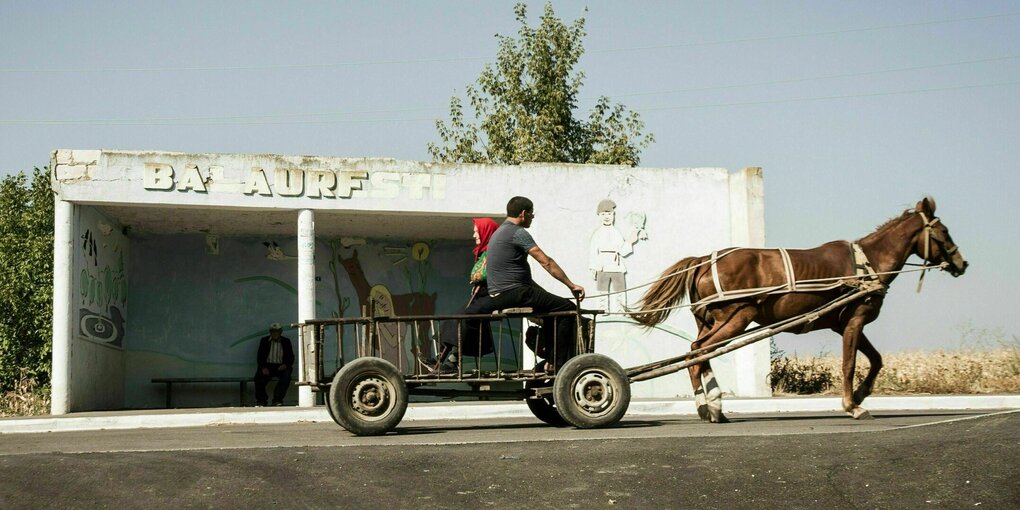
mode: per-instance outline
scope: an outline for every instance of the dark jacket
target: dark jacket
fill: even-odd
[[[270,349],[270,336],[267,335],[261,338],[257,354],[257,361],[259,369],[269,366],[267,360]],[[290,338],[281,335],[281,339],[283,350],[283,363],[289,367],[294,368],[294,354]]]

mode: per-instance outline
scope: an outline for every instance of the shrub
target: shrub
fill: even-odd
[[[50,410],[50,389],[46,387],[41,387],[37,384],[36,379],[30,376],[28,369],[22,368],[15,388],[0,395],[0,416],[27,416],[48,414]]]
[[[774,393],[783,394],[812,394],[825,392],[831,388],[835,381],[835,377],[829,369],[812,359],[804,361],[797,358],[773,357],[771,361],[770,383]]]

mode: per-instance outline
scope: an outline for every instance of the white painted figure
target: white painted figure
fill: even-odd
[[[596,306],[609,312],[626,310],[627,299],[625,274],[627,270],[624,259],[633,252],[633,246],[638,240],[647,239],[644,228],[644,215],[639,215],[638,220],[631,218],[631,228],[626,235],[615,226],[616,212],[616,203],[607,198],[600,201],[597,207],[597,212],[602,224],[593,231],[590,242],[589,268],[596,282],[597,290],[600,294],[596,299]]]

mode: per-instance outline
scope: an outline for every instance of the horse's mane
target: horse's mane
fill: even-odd
[[[902,214],[893,217],[883,223],[877,227],[871,232],[856,240],[860,241],[868,237],[880,234],[896,225],[915,211],[908,208]]]

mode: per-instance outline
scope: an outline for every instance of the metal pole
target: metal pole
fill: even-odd
[[[314,258],[315,240],[314,211],[306,209],[299,212],[298,223],[298,322],[315,319],[315,262]],[[314,407],[314,398],[310,386],[299,386],[299,407]],[[313,363],[316,361],[304,359],[305,348],[299,348],[298,374],[305,374],[305,363]],[[307,328],[299,328],[299,342],[304,346],[305,342],[314,342],[315,338],[305,338]]]

